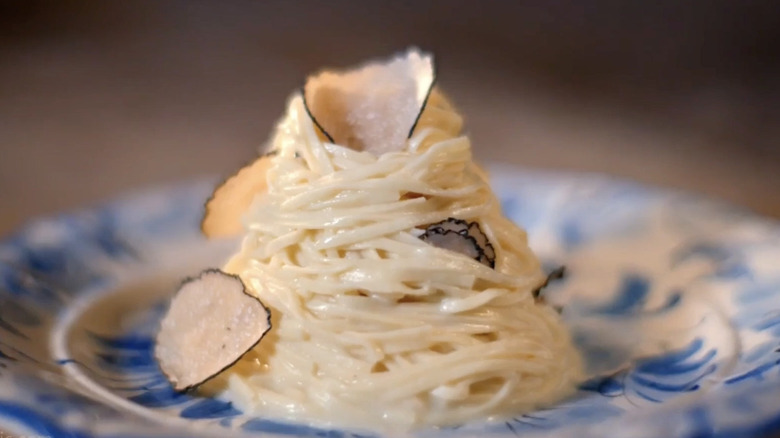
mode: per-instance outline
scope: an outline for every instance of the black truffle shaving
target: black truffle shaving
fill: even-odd
[[[458,252],[472,258],[489,267],[495,268],[495,250],[482,230],[477,222],[468,222],[464,220],[452,218],[428,226],[425,231],[419,238],[433,246]]]
[[[542,294],[543,290],[544,289],[549,286],[550,283],[564,278],[566,274],[566,270],[565,266],[560,266],[562,267],[557,268],[550,272],[544,281],[540,286],[533,290],[532,294],[537,303],[545,303],[545,300]],[[558,313],[562,313],[562,308],[558,306],[552,306]]]

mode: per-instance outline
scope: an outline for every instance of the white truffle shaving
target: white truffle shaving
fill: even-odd
[[[206,270],[198,277],[184,282],[171,302],[169,310],[163,319],[157,337],[155,355],[161,369],[176,390],[183,391],[198,385],[211,378],[230,366],[256,345],[270,329],[270,311],[256,298],[248,294],[240,278],[217,270]]]
[[[495,259],[496,255],[493,247],[477,222],[468,222],[463,220],[452,218],[448,219],[435,224],[430,225],[420,237],[424,241],[434,246],[460,253],[476,260],[492,268],[495,268]]]
[[[270,166],[270,156],[264,155],[241,169],[234,175],[217,187],[205,206],[205,213],[201,225],[202,232],[208,237],[232,237],[240,234],[243,229],[241,220],[243,215],[256,195],[267,190],[266,172]]]
[[[415,49],[409,51],[386,62],[373,62],[353,70],[342,72],[325,71],[308,79],[304,88],[304,101],[309,115],[325,136],[334,143],[379,155],[389,152],[403,150],[424,107],[435,80],[433,57],[429,54],[424,54]]]

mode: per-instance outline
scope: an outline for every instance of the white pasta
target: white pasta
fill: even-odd
[[[531,291],[545,280],[538,261],[528,246],[525,232],[503,216],[484,172],[472,161],[469,138],[460,135],[461,118],[435,89],[405,150],[376,156],[328,142],[317,130],[298,95],[292,97],[269,147],[276,151],[267,175],[268,191],[256,197],[245,217],[246,234],[241,249],[223,269],[240,276],[251,291],[272,310],[272,330],[259,345],[219,378],[228,385],[224,395],[243,410],[264,416],[331,425],[408,428],[424,425],[450,425],[476,419],[500,418],[550,404],[572,393],[581,375],[580,359],[556,311],[534,301]],[[459,253],[432,246],[419,238],[426,226],[449,218],[477,221],[496,250],[495,269]]]

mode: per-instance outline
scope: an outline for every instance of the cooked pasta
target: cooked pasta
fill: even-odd
[[[300,93],[293,96],[268,148],[274,151],[267,174],[268,190],[256,196],[244,218],[245,234],[241,249],[224,267],[224,271],[239,275],[250,291],[271,309],[273,328],[265,339],[220,378],[228,384],[224,395],[245,411],[273,417],[347,426],[413,427],[423,425],[450,425],[470,420],[508,416],[554,402],[571,393],[581,375],[580,359],[556,311],[533,299],[532,291],[545,280],[540,264],[528,246],[525,232],[502,215],[499,202],[490,187],[486,175],[472,160],[469,138],[461,135],[461,117],[435,88],[404,150],[376,155],[331,143],[311,120]],[[450,218],[477,222],[495,249],[495,269],[462,254],[428,244],[419,238],[427,226]]]

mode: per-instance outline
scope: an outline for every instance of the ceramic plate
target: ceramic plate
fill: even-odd
[[[565,264],[568,275],[545,292],[547,301],[560,306],[588,365],[589,377],[575,396],[547,409],[499,422],[467,424],[454,428],[415,431],[421,437],[504,436],[602,437],[607,436],[655,437],[760,436],[780,426],[780,233],[779,223],[688,194],[666,191],[600,177],[536,172],[494,166],[493,181],[508,216],[528,229],[532,246],[550,269]],[[219,266],[238,242],[207,242],[197,232],[201,208],[214,182],[200,181],[126,197],[96,208],[33,222],[0,244],[0,428],[7,433],[29,436],[80,437],[265,435],[270,436],[380,437],[376,431],[321,429],[246,415],[225,401],[175,393],[162,376],[152,356],[153,336],[166,301],[181,278],[209,266]]]

